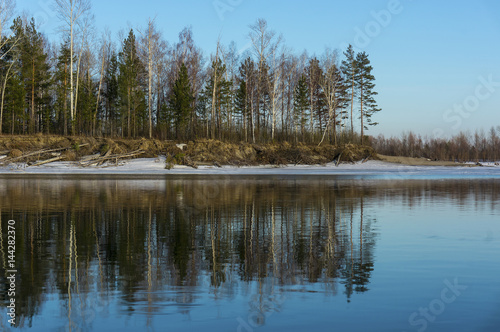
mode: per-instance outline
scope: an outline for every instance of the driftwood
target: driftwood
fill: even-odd
[[[198,169],[198,167],[196,163],[188,156],[187,155],[184,159],[186,166],[193,167],[191,168]]]
[[[102,156],[100,155],[102,154],[98,153],[97,154],[85,156],[80,159],[80,162],[87,162],[98,158]]]
[[[114,155],[110,153],[106,153],[106,155],[101,157],[96,158],[88,161],[80,162],[80,166],[87,167],[93,165],[101,165],[108,161],[112,161],[114,160],[117,164],[119,159],[132,158],[140,155],[145,153],[146,151],[142,150],[138,150],[128,153],[122,154],[118,154]]]
[[[66,148],[49,149],[45,149],[31,152],[18,157],[13,158],[9,158],[9,162],[14,162],[25,159],[25,158],[46,154],[50,154],[54,156],[55,153],[59,153],[72,149],[72,147],[64,147]],[[84,144],[78,146],[81,147],[89,145],[88,143]],[[56,156],[60,156],[60,153],[59,155]]]
[[[334,166],[338,167],[340,164],[342,155],[342,151],[338,156],[338,158],[336,162],[336,165]]]
[[[110,148],[100,159],[101,160],[97,162],[97,166],[101,166],[108,160],[107,158],[112,155],[112,149]],[[116,164],[117,164],[117,159],[115,160]]]
[[[39,166],[54,162],[62,160],[66,158],[65,156],[60,156],[56,157],[49,159],[37,162],[30,165],[27,166],[29,166],[36,167],[34,166]]]

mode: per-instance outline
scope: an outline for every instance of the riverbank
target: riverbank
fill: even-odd
[[[428,160],[423,158],[410,158],[379,155],[371,148],[354,145],[333,146],[325,145],[320,147],[301,144],[293,145],[286,143],[261,145],[245,143],[228,143],[212,140],[191,141],[184,143],[169,141],[138,139],[118,139],[79,137],[39,136],[0,136],[0,174],[129,174],[133,175],[184,174],[221,174],[236,175],[240,174],[311,175],[364,174],[425,174],[431,172],[462,174],[499,174],[500,168],[493,164],[480,170],[467,170],[473,168],[481,169],[472,163],[468,164]],[[450,166],[455,166],[458,170],[451,171]]]
[[[24,164],[28,166],[40,166],[62,161],[69,162],[75,162],[81,167],[94,166],[105,166],[112,163],[117,164],[125,160],[140,158],[156,158],[166,156],[165,165],[168,169],[179,165],[183,165],[195,168],[201,166],[249,166],[272,165],[276,166],[287,165],[325,165],[332,162],[339,164],[344,162],[351,163],[364,160],[377,159],[375,151],[370,147],[351,144],[335,146],[325,144],[319,147],[315,145],[282,143],[272,144],[229,143],[213,140],[204,140],[181,142],[141,139],[120,139],[81,137],[70,137],[37,135],[33,136],[0,136],[0,166]]]

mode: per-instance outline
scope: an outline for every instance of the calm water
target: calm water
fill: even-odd
[[[238,177],[214,178],[186,177],[138,180],[111,178],[104,180],[77,177],[13,179],[0,178],[1,256],[0,298],[2,302],[0,330],[57,331],[440,331],[500,331],[500,179],[440,180],[367,180],[341,178],[271,177],[264,178]],[[9,327],[6,307],[8,303],[8,220],[16,221],[16,328]]]

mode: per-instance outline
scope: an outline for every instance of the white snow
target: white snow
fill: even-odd
[[[325,166],[318,166],[292,165],[281,167],[270,166],[242,167],[225,166],[221,168],[213,166],[201,166],[197,169],[183,166],[177,166],[170,170],[165,169],[165,157],[153,159],[136,159],[123,162],[118,166],[113,164],[100,167],[80,167],[76,162],[56,162],[37,167],[29,167],[24,164],[10,165],[6,167],[0,167],[0,175],[18,174],[59,175],[65,174],[69,175],[73,174],[78,175],[87,174],[96,175],[100,174],[105,175],[197,175],[284,175],[288,176],[299,175],[310,175],[362,177],[371,177],[392,179],[405,178],[467,178],[471,177],[490,178],[500,178],[500,167],[493,165],[489,167],[448,167],[426,166],[409,166],[377,161],[369,161],[365,163],[349,164],[342,164],[337,168],[333,163]]]

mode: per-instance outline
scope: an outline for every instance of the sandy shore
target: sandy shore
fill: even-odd
[[[388,156],[377,154],[378,158],[382,161],[392,163],[405,165],[410,166],[441,166],[464,167],[475,167],[475,165],[470,164],[453,162],[445,161],[434,161],[424,158],[396,157],[398,156]]]

